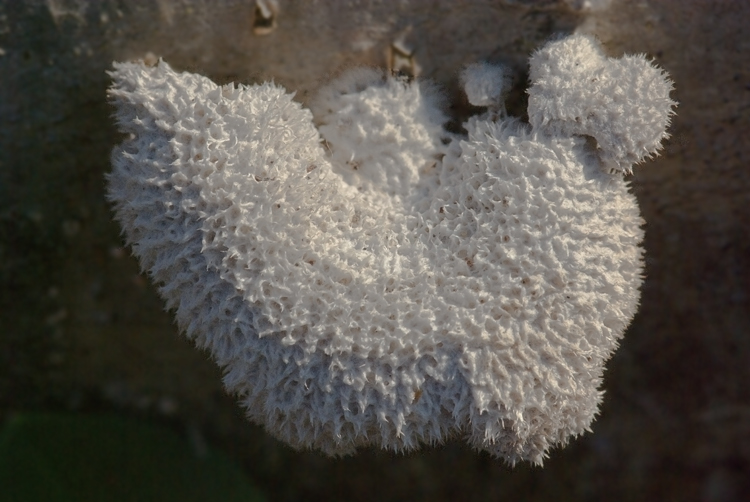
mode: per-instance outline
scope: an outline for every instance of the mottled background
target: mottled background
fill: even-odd
[[[0,419],[27,410],[114,412],[170,426],[197,444],[209,444],[228,453],[273,500],[694,500],[719,501],[750,500],[750,483],[750,172],[750,1],[736,0],[325,1],[280,1],[266,9],[252,1],[0,0]],[[662,156],[636,169],[631,181],[646,220],[647,275],[640,310],[606,372],[606,400],[592,432],[551,453],[543,468],[508,466],[457,442],[402,456],[370,449],[344,459],[329,459],[312,452],[294,452],[244,420],[241,410],[222,391],[220,370],[178,334],[172,320],[121,239],[103,192],[110,151],[118,141],[105,97],[111,61],[161,56],[175,68],[200,72],[222,83],[273,80],[296,91],[300,100],[342,68],[361,63],[398,69],[436,80],[446,89],[456,129],[471,110],[457,91],[457,73],[464,64],[480,60],[508,63],[517,73],[509,111],[523,115],[527,56],[550,36],[577,30],[598,35],[611,55],[644,51],[672,75],[680,105]]]

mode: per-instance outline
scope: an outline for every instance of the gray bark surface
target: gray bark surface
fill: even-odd
[[[737,500],[750,491],[750,235],[750,36],[750,3],[741,0],[559,1],[342,1],[280,2],[164,0],[145,2],[77,0],[0,1],[0,418],[25,409],[111,411],[167,422],[224,448],[246,467],[248,473],[274,500],[321,499],[472,499],[573,500],[666,499]],[[637,168],[631,182],[646,221],[646,276],[640,311],[607,370],[603,411],[590,433],[552,455],[542,470],[524,466],[511,470],[456,443],[404,456],[372,451],[336,461],[311,452],[293,452],[244,420],[233,399],[223,394],[220,371],[178,334],[176,326],[123,244],[103,191],[110,150],[118,141],[105,95],[112,60],[164,57],[174,68],[199,72],[221,83],[275,80],[306,102],[316,88],[345,67],[362,64],[385,67],[436,80],[445,90],[454,128],[473,110],[458,91],[458,73],[464,65],[481,60],[508,64],[517,72],[508,105],[510,114],[524,115],[527,56],[552,35],[577,30],[598,35],[611,55],[645,52],[672,75],[679,106],[662,156]]]

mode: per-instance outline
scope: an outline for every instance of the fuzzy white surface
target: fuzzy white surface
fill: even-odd
[[[469,103],[475,106],[488,107],[503,105],[502,101],[511,84],[511,78],[507,69],[501,66],[495,66],[485,63],[475,63],[466,67],[461,76],[461,80]]]
[[[535,56],[532,128],[513,120],[470,119],[466,139],[445,133],[437,92],[423,83],[407,84],[366,68],[347,73],[322,90],[308,112],[278,85],[218,86],[198,75],[174,72],[167,64],[116,63],[110,93],[125,140],[114,152],[108,192],[130,244],[187,336],[210,351],[224,371],[226,388],[240,397],[249,417],[292,446],[318,448],[330,454],[345,454],[368,444],[401,451],[457,436],[512,463],[523,459],[540,463],[549,448],[587,430],[598,409],[603,368],[636,310],[642,273],[641,224],[637,203],[620,175],[612,174],[578,129],[545,119],[562,104],[552,96],[551,68],[569,68],[573,53],[555,50],[554,43]],[[626,159],[613,135],[599,145],[614,159]],[[666,124],[658,115],[655,124],[645,143],[658,146]],[[641,80],[625,72],[642,70],[640,60],[623,64],[624,86]],[[647,95],[640,103],[636,88],[629,96],[633,106],[656,107]],[[626,127],[617,134],[644,135]],[[570,41],[586,45],[588,39],[574,36]],[[667,115],[672,102],[660,101]],[[466,87],[478,84],[467,76]]]
[[[675,103],[669,96],[673,84],[665,72],[651,64],[644,55],[626,55],[618,59],[607,57],[596,39],[589,36],[577,35],[548,44],[532,56],[530,63],[530,79],[533,83],[530,89],[528,110],[530,123],[537,130],[546,130],[555,136],[584,135],[595,138],[602,160],[613,171],[630,172],[633,165],[653,156],[661,147],[662,141],[668,137],[667,130]]]

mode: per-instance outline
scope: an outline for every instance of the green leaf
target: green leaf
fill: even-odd
[[[265,500],[257,489],[253,487],[236,465],[224,456],[212,451],[197,452],[186,440],[168,429],[115,416],[24,414],[10,418],[0,436],[0,502],[117,501],[235,501],[252,502]]]

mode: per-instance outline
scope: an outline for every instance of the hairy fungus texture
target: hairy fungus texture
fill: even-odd
[[[400,451],[457,436],[512,463],[525,459],[540,464],[549,447],[587,430],[598,409],[603,368],[636,310],[642,273],[641,220],[636,202],[620,173],[607,168],[614,161],[622,171],[659,147],[671,110],[668,80],[642,58],[605,59],[592,39],[576,36],[549,44],[532,58],[531,127],[512,119],[494,121],[490,113],[467,122],[468,137],[447,134],[438,93],[425,83],[407,83],[371,69],[353,69],[320,91],[309,112],[276,84],[218,86],[203,76],[173,71],[164,61],[151,68],[141,63],[116,63],[110,93],[125,140],[114,152],[108,192],[128,241],[188,337],[209,350],[223,370],[226,388],[238,396],[251,419],[294,447],[313,447],[330,454],[345,454],[367,444]],[[506,71],[478,65],[462,75],[473,101],[498,105]],[[589,104],[592,74],[607,84],[611,95]]]

